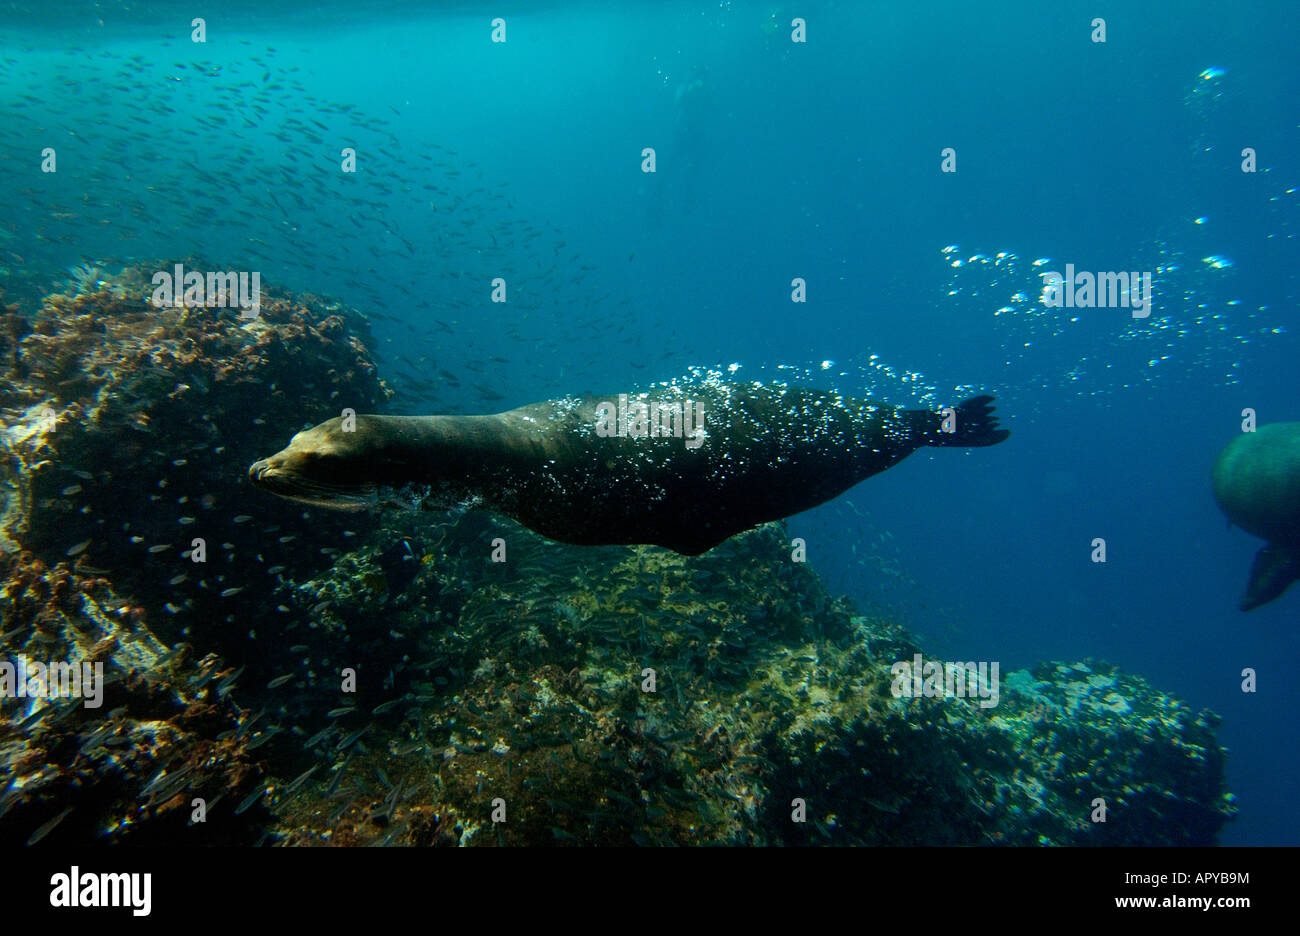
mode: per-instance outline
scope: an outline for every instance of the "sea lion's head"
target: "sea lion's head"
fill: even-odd
[[[417,506],[422,492],[417,490],[417,464],[398,418],[358,415],[346,419],[337,417],[296,434],[283,450],[250,466],[249,479],[255,486],[282,497],[332,509],[356,510],[390,502],[405,506]]]

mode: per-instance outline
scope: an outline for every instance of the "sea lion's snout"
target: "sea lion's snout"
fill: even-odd
[[[249,478],[250,482],[257,484],[261,481],[263,474],[269,469],[270,465],[269,459],[263,459],[253,463],[249,469]]]
[[[257,460],[248,469],[249,481],[257,486],[269,489],[276,493],[277,484],[292,483],[295,477],[306,466],[301,458],[295,459],[292,442],[291,446],[269,457]]]
[[[340,431],[340,419],[336,418],[294,435],[285,449],[273,455],[256,461],[247,469],[250,483],[267,492],[288,499],[334,509],[358,509],[375,503],[378,480],[370,475],[371,465],[355,451],[356,446],[351,435]]]
[[[267,458],[261,459],[253,463],[248,470],[249,483],[280,496],[292,497],[301,481],[292,470],[285,470],[285,451]]]

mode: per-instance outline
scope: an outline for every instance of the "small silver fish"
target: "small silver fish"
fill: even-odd
[[[68,807],[52,819],[45,823],[35,830],[26,842],[28,846],[34,845],[49,834],[72,810],[72,807]]]
[[[246,745],[246,750],[253,750],[267,743],[282,731],[278,726],[273,726],[268,730],[261,733]]]
[[[66,551],[65,556],[72,557],[78,555],[83,552],[91,544],[92,540],[88,539],[71,547]]]
[[[366,725],[340,740],[335,750],[344,750],[348,748],[358,740],[364,734],[369,730],[370,726]],[[349,760],[352,752],[349,752]]]
[[[239,815],[246,811],[251,807],[266,793],[266,787],[260,787],[244,799],[235,809],[235,815]]]
[[[290,796],[303,786],[308,779],[315,773],[320,765],[314,765],[300,775],[285,788],[282,795],[286,796]]]
[[[328,726],[310,738],[304,743],[304,747],[309,749],[327,737],[330,733],[334,731],[334,726]]]

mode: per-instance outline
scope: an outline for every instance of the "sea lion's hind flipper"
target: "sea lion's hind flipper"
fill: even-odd
[[[1300,578],[1300,550],[1286,548],[1270,543],[1261,548],[1255,558],[1246,590],[1240,601],[1240,610],[1247,611],[1272,601],[1281,596],[1293,582]]]
[[[971,447],[982,447],[997,444],[1009,437],[1011,431],[1000,428],[992,403],[995,398],[990,395],[982,395],[966,399],[955,408],[953,431],[949,432],[943,429],[943,414],[934,414],[940,426],[938,432],[930,435],[926,440],[928,444],[940,446]]]

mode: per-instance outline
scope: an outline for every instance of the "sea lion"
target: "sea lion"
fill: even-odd
[[[1244,612],[1277,599],[1300,575],[1300,421],[1259,426],[1254,432],[1242,433],[1218,454],[1212,470],[1212,482],[1215,499],[1228,519],[1247,532],[1266,541],[1254,560],[1248,584],[1239,606]]]
[[[687,386],[663,384],[647,394],[560,398],[493,415],[419,416],[355,415],[353,425],[338,417],[295,435],[284,450],[249,467],[250,482],[276,495],[328,507],[354,509],[378,503],[437,508],[463,504],[494,510],[553,540],[579,545],[654,544],[688,555],[699,555],[736,533],[819,505],[925,446],[975,447],[1001,443],[1010,433],[998,427],[989,396],[976,396],[943,413],[902,408],[814,389],[707,381]]]

